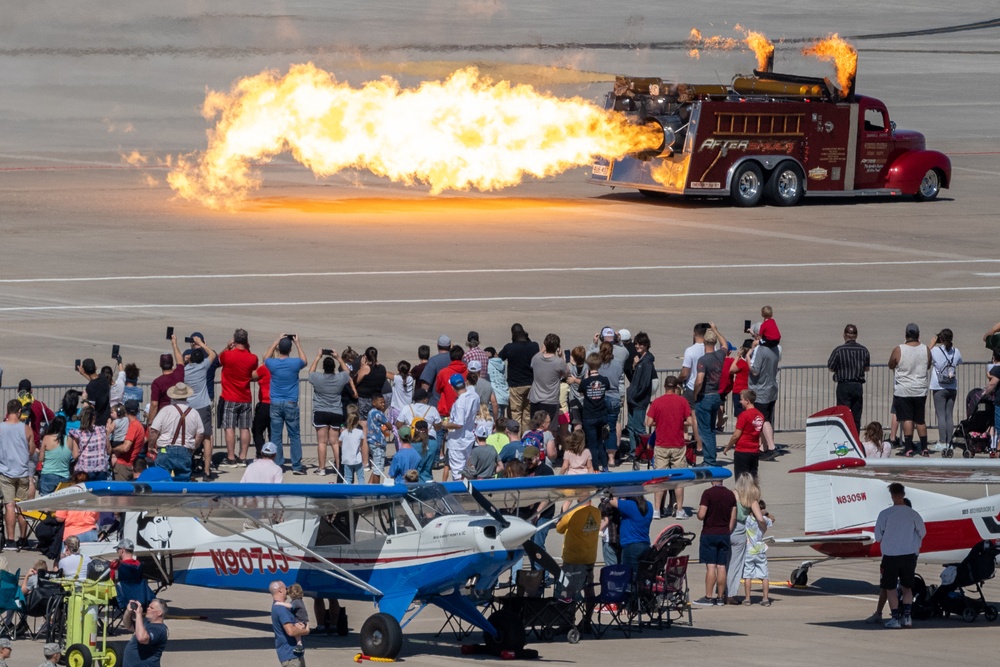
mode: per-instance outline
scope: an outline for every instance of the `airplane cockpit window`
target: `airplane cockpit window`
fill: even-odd
[[[319,523],[316,540],[316,546],[346,545],[351,543],[350,532],[350,520],[349,513],[345,511],[321,517]]]
[[[429,484],[414,488],[408,496],[413,513],[423,527],[431,521],[441,516],[457,514],[463,512],[462,508],[454,498],[444,488],[437,485]]]
[[[400,502],[394,501],[356,509],[354,510],[355,528],[355,542],[361,542],[374,539],[384,539],[389,536],[414,530],[413,522]]]

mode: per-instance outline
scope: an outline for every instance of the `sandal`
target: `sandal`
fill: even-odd
[[[770,607],[771,605],[771,600],[767,598],[763,598],[759,604],[764,607]]]

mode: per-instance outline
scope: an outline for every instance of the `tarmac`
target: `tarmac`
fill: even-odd
[[[209,343],[221,347],[236,326],[246,328],[258,353],[282,332],[298,333],[310,358],[319,348],[376,345],[390,366],[446,332],[459,343],[470,328],[479,331],[484,345],[503,345],[512,322],[520,321],[536,340],[557,331],[566,345],[586,343],[603,325],[648,331],[660,367],[676,366],[696,321],[714,321],[732,339],[768,302],[782,328],[785,364],[824,364],[847,322],[854,322],[877,363],[884,363],[912,320],[927,338],[947,326],[968,360],[986,360],[980,337],[1000,316],[995,307],[1000,265],[996,244],[1000,135],[996,6],[982,1],[951,3],[808,1],[789,11],[734,2],[601,4],[504,2],[489,0],[424,3],[337,3],[337,8],[294,2],[250,12],[236,0],[212,4],[212,11],[140,1],[123,8],[63,7],[35,3],[11,10],[0,28],[0,248],[0,360],[7,386],[26,376],[36,383],[77,383],[76,358],[107,359],[114,343],[152,379],[166,326],[205,333]],[[264,184],[238,212],[218,212],[174,198],[163,182],[164,168],[129,168],[121,158],[134,150],[159,159],[204,148],[206,121],[198,114],[207,88],[224,89],[240,77],[310,59],[354,84],[389,73],[409,85],[474,62],[487,72],[600,103],[616,72],[715,83],[754,67],[751,54],[706,52],[692,61],[683,42],[691,27],[728,36],[737,22],[779,41],[776,70],[832,77],[832,66],[798,56],[799,40],[840,32],[860,48],[858,92],[881,98],[899,127],[919,130],[953,161],[953,184],[933,203],[879,199],[809,200],[801,207],[737,209],[719,200],[645,200],[636,193],[590,187],[581,168],[496,193],[451,192],[436,196],[357,171],[319,180],[286,156],[261,169]],[[819,565],[807,590],[774,589],[774,606],[694,609],[694,625],[640,635],[537,645],[543,660],[588,665],[673,659],[692,664],[844,661],[983,664],[995,657],[994,629],[984,622],[934,621],[900,634],[861,623],[875,606],[877,563],[847,561]],[[165,666],[205,659],[224,667],[274,661],[267,596],[176,587],[165,593],[175,611]],[[779,437],[788,453],[763,468],[764,495],[777,519],[776,536],[798,535],[802,527],[802,482],[784,472],[802,462],[801,433]],[[460,654],[454,637],[434,637],[444,617],[428,608],[407,628],[406,663],[435,665],[484,659]],[[354,633],[346,639],[310,637],[308,661],[348,662],[358,650]],[[773,579],[781,582],[811,551],[771,551]],[[10,665],[34,665],[41,657],[41,645],[18,641]],[[358,629],[372,606],[348,603],[351,627]],[[692,593],[701,595],[703,567],[691,566]],[[26,569],[34,554],[6,554],[14,564]],[[937,569],[920,568],[930,583]]]

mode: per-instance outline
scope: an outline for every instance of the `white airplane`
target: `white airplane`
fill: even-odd
[[[146,482],[88,482],[19,504],[25,510],[81,509],[126,512],[125,535],[136,541],[138,554],[154,554],[173,582],[205,587],[263,592],[274,579],[300,584],[308,595],[373,601],[379,611],[367,619],[360,630],[362,654],[378,658],[395,658],[402,648],[402,627],[430,603],[485,631],[487,646],[495,651],[521,649],[526,639],[520,621],[501,611],[485,619],[474,596],[487,592],[524,552],[555,568],[551,557],[529,540],[539,527],[497,509],[511,510],[545,500],[588,499],[609,491],[620,497],[640,495],[730,477],[725,468],[691,468],[687,469],[485,480],[416,485],[270,484]],[[407,615],[414,601],[420,605]]]
[[[882,555],[874,538],[874,525],[880,511],[892,504],[887,482],[896,481],[907,483],[906,496],[925,521],[927,532],[921,547],[920,560],[927,563],[952,563],[961,561],[973,546],[984,540],[1000,540],[1000,494],[969,500],[910,487],[912,483],[985,484],[1000,482],[1000,460],[942,458],[938,459],[900,457],[873,459],[866,458],[850,410],[835,406],[808,417],[806,432],[806,465],[789,472],[805,474],[805,536],[773,539],[774,544],[806,544],[831,558],[876,558]],[[807,562],[792,573],[792,582],[802,585],[806,584],[808,568],[816,562]]]

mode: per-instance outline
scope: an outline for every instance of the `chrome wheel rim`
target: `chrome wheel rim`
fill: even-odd
[[[779,196],[784,200],[790,200],[797,196],[799,188],[799,179],[796,173],[791,170],[787,170],[780,173],[777,183],[777,191]]]
[[[754,197],[758,194],[760,187],[760,181],[755,172],[748,170],[741,175],[738,182],[738,191],[743,198],[749,199]]]
[[[919,190],[922,196],[928,198],[936,196],[939,190],[940,185],[938,175],[936,171],[932,169],[927,172],[921,182]]]

